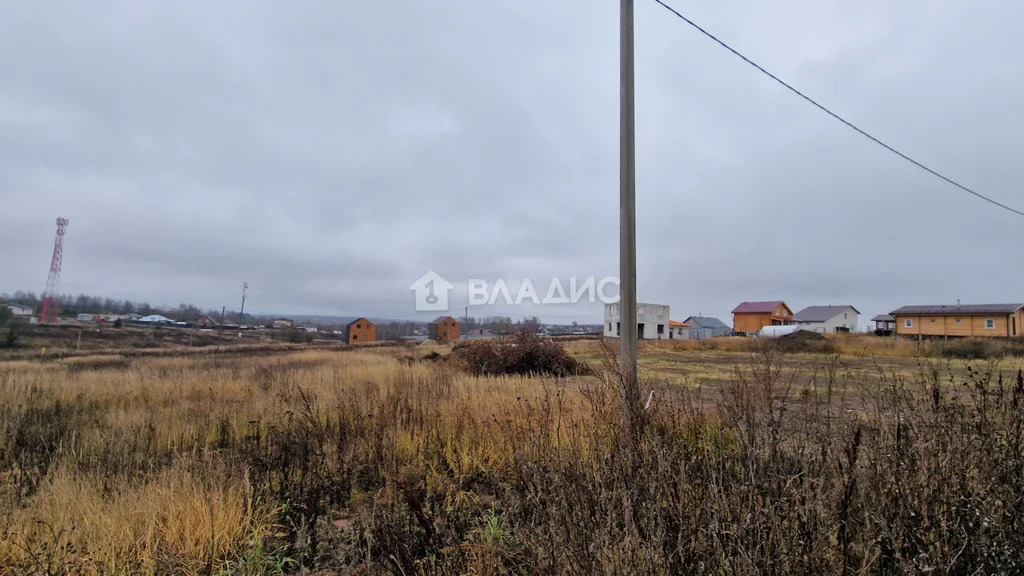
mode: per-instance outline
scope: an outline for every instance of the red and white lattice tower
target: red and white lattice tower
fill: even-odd
[[[42,309],[40,315],[40,323],[59,323],[59,284],[62,265],[62,255],[64,239],[69,221],[62,217],[57,219],[57,229],[54,248],[51,263],[46,289],[43,295]]]

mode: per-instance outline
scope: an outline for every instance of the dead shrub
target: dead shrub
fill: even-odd
[[[804,330],[799,330],[793,333],[785,335],[780,337],[775,341],[777,349],[783,352],[790,353],[831,354],[836,353],[836,344],[821,334]]]
[[[453,348],[447,359],[474,375],[549,375],[559,377],[576,376],[592,374],[590,368],[584,363],[571,356],[561,343],[524,330],[505,337],[462,341]]]

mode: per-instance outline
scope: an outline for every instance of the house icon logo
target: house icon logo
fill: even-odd
[[[455,286],[433,271],[429,271],[410,286],[410,290],[414,290],[416,311],[448,311],[448,292]]]

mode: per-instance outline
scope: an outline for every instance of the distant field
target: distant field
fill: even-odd
[[[937,357],[936,344],[919,345],[912,341],[856,335],[830,339],[837,345],[833,354],[809,353],[779,354],[774,360],[779,370],[779,376],[795,393],[806,390],[818,390],[831,382],[833,391],[840,395],[852,406],[862,402],[866,395],[898,380],[903,385],[921,388],[939,371],[947,376],[946,385],[961,385],[968,365],[991,372],[996,377],[1002,376],[1007,381],[1013,380],[1024,365],[1024,357],[1010,357],[971,359]],[[760,360],[762,341],[746,338],[725,338],[704,341],[660,342],[642,342],[638,371],[642,379],[684,387],[711,401],[719,399],[723,388]],[[601,364],[602,351],[596,342],[569,343],[569,350],[576,356],[594,364]],[[617,353],[617,342],[612,342],[613,352]]]
[[[0,350],[0,361],[16,354],[22,356],[39,355],[44,347],[50,355],[69,356],[96,353],[108,353],[126,350],[193,350],[210,347],[222,347],[264,345],[282,343],[305,344],[342,343],[342,339],[336,335],[283,330],[260,329],[241,332],[226,330],[168,327],[145,327],[130,325],[119,328],[113,326],[81,323],[77,325],[50,326],[46,325],[29,325],[24,328],[16,350]]]
[[[643,397],[652,397],[633,437],[622,434],[613,347],[594,340],[566,342],[567,350],[596,369],[591,377],[470,377],[445,359],[452,346],[428,345],[304,350],[277,343],[225,353],[190,352],[180,342],[161,350],[103,347],[102,353],[58,358],[29,354],[0,361],[0,575],[15,574],[512,574],[679,573],[736,574],[1019,573],[1024,561],[1024,382],[1018,358],[950,359],[990,348],[970,343],[940,350],[937,344],[855,336],[826,342],[830,353],[782,352],[754,340],[643,343],[640,358]],[[991,348],[1000,357],[1012,348]]]

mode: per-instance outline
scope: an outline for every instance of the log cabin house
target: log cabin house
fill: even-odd
[[[904,306],[890,313],[894,317],[896,334],[900,336],[939,337],[1018,337],[1024,329],[1024,304],[1010,304],[950,305],[920,306]]]

